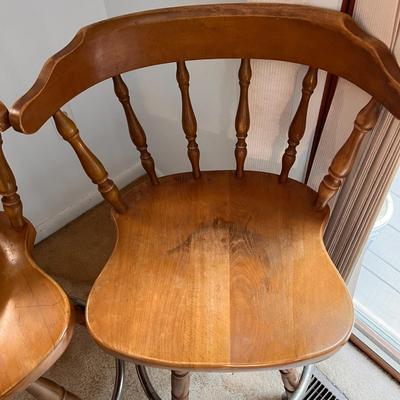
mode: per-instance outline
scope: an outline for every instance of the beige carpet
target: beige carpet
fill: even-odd
[[[109,213],[109,207],[102,203],[36,246],[35,255],[39,265],[58,280],[70,294],[84,298],[112,250],[114,238],[114,228]],[[83,327],[78,326],[70,347],[46,375],[87,400],[101,400],[110,399],[114,376],[114,359],[99,349],[91,340]],[[336,355],[318,366],[344,393],[351,400],[400,400],[400,386],[353,346],[349,344]],[[278,372],[273,371],[252,373],[224,373],[214,374],[198,373],[192,375],[191,399],[231,399],[278,400],[283,392]],[[132,364],[128,368],[124,399],[145,399]],[[169,371],[152,369],[149,373],[164,400],[169,398]],[[15,397],[20,400],[33,399],[30,395],[24,393]]]

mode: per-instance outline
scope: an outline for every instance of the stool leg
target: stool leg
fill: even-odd
[[[162,400],[159,395],[158,395],[151,382],[147,373],[146,367],[142,365],[136,365],[136,371],[143,390],[149,400]]]
[[[115,370],[116,368],[115,377],[114,388],[111,400],[121,400],[122,398],[123,391],[125,380],[125,365],[124,361],[116,358],[115,361]]]
[[[26,390],[29,393],[35,398],[39,400],[80,400],[79,398],[54,382],[46,378],[41,377],[35,382],[30,385]]]
[[[283,399],[296,400],[302,400],[306,394],[309,386],[312,379],[313,371],[313,365],[308,365],[303,368],[300,378],[298,380],[299,374],[295,369],[289,369],[280,371],[283,382],[285,386],[286,393],[283,395]]]
[[[189,372],[181,371],[176,371],[172,370],[171,373],[171,396],[172,400],[189,400],[189,395],[190,377]]]
[[[286,393],[286,398],[290,399],[290,397],[296,389],[300,381],[300,375],[298,371],[294,368],[290,369],[288,369],[280,370],[281,378],[283,382]]]

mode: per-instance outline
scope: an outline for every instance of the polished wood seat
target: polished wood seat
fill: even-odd
[[[59,285],[39,268],[32,257],[32,253],[36,232],[31,223],[22,216],[22,205],[17,190],[15,179],[2,151],[2,138],[0,134],[0,192],[4,209],[0,214],[0,399],[8,398],[12,395],[25,389],[36,398],[42,400],[78,400],[78,398],[53,382],[41,377],[63,353],[71,340],[74,323],[74,316],[69,299]],[[0,101],[0,133],[9,128],[8,110]]]
[[[70,43],[47,61],[31,89],[12,106],[11,119],[13,127],[20,132],[33,134],[52,116],[59,134],[72,146],[85,172],[114,210],[117,232],[115,249],[91,291],[86,315],[89,331],[100,346],[118,357],[139,363],[172,368],[172,396],[173,400],[188,400],[189,369],[280,368],[287,392],[297,391],[293,398],[299,399],[310,375],[309,364],[327,357],[340,348],[349,337],[353,319],[350,296],[327,254],[322,241],[323,230],[329,214],[329,202],[341,187],[352,168],[364,138],[375,127],[382,105],[400,119],[400,68],[386,45],[364,32],[348,15],[325,9],[294,5],[248,3],[193,6],[148,11],[113,18],[82,28]],[[283,155],[280,175],[246,171],[247,139],[251,117],[248,93],[252,78],[251,59],[271,59],[303,64],[308,67],[303,79],[301,98],[288,131],[288,143]],[[317,84],[319,68],[353,83],[371,95],[371,99],[357,114],[352,131],[334,158],[316,193],[305,185],[289,178],[299,144],[305,132],[309,101]],[[190,77],[185,61],[238,58],[238,84],[240,89],[235,124],[237,142],[233,151],[236,162],[236,171],[205,172],[200,169],[200,148],[196,141],[197,122],[189,94]],[[146,135],[132,107],[129,90],[121,74],[141,68],[176,62],[176,80],[182,103],[182,128],[188,144],[187,151],[192,173],[158,178],[155,163],[148,149]],[[114,92],[124,111],[131,140],[140,154],[140,161],[150,180],[122,196],[100,161],[84,142],[75,123],[62,111],[62,107],[80,93],[107,79],[112,80]],[[291,366],[306,365],[300,383]],[[143,383],[149,377],[140,374]]]
[[[232,171],[203,172],[202,179],[195,180],[190,173],[162,177],[158,186],[143,183],[133,188],[124,199],[131,206],[125,215],[114,214],[118,238],[113,254],[97,280],[88,300],[87,319],[89,332],[101,347],[119,357],[132,359],[138,363],[188,369],[277,368],[289,364],[321,360],[339,349],[349,338],[353,321],[352,303],[344,284],[327,254],[322,241],[323,228],[328,216],[327,210],[316,212],[314,208],[315,192],[304,185],[290,179],[285,186],[280,184],[277,175],[258,172],[247,172],[244,178],[239,180]]]
[[[36,265],[30,255],[33,247],[35,232],[31,224],[27,223],[21,231],[15,231],[11,225],[5,213],[0,213],[0,357],[0,398],[16,391],[24,389],[44,374],[61,355],[69,344],[73,330],[73,320],[71,316],[71,306],[68,298],[62,289]]]

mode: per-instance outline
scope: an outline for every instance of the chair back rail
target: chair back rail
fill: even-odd
[[[56,127],[61,136],[72,146],[84,170],[88,176],[98,187],[99,191],[105,200],[109,202],[118,213],[124,213],[127,208],[118,189],[112,180],[108,178],[108,174],[101,162],[97,158],[90,150],[83,141],[79,134],[79,131],[73,121],[63,112],[60,110],[54,114],[54,119]]]
[[[325,70],[349,80],[370,94],[398,118],[400,118],[400,70],[390,50],[380,41],[364,32],[348,15],[335,11],[299,5],[265,4],[221,4],[180,7],[137,13],[102,21],[81,29],[72,42],[46,62],[35,84],[10,110],[10,120],[16,130],[27,133],[34,133],[62,106],[81,92],[104,80],[128,71],[152,65],[186,60],[227,58],[248,59],[270,59],[294,62]]]
[[[196,139],[197,124],[189,94],[189,74],[185,64],[186,60],[241,58],[239,73],[240,95],[235,124],[237,140],[235,151],[237,177],[243,177],[246,154],[246,139],[250,124],[248,93],[251,76],[250,59],[270,59],[300,63],[309,67],[303,81],[302,96],[288,133],[288,146],[283,154],[280,182],[285,183],[296,157],[296,149],[304,134],[309,100],[316,86],[318,69],[322,69],[351,81],[372,96],[373,100],[358,114],[353,132],[335,157],[328,173],[321,184],[316,201],[316,208],[323,208],[337,191],[350,171],[365,133],[375,125],[380,105],[385,106],[395,117],[400,118],[400,68],[387,46],[380,41],[364,32],[347,14],[315,7],[295,5],[249,3],[245,4],[224,4],[178,7],[131,14],[99,22],[81,29],[71,43],[47,61],[33,86],[11,109],[10,120],[15,129],[25,133],[34,133],[53,115],[59,131],[73,146],[87,174],[97,184],[102,194],[120,214],[126,209],[117,190],[100,162],[83,143],[74,124],[60,111],[60,107],[86,89],[108,78],[113,78],[115,92],[124,108],[132,141],[140,152],[142,164],[153,184],[158,183],[152,158],[147,149],[146,136],[130,105],[128,89],[119,74],[147,66],[172,62],[178,63],[176,77],[182,96],[182,124],[188,143],[188,154],[195,179],[200,177],[199,158],[200,154]]]
[[[8,111],[5,105],[0,100],[0,176],[0,194],[2,197],[2,201],[3,207],[13,228],[20,231],[26,223],[23,216],[23,209],[20,197],[17,192],[17,187],[15,177],[5,157],[2,146],[3,144],[2,133],[10,127],[8,115]]]

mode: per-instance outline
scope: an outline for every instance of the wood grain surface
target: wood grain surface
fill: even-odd
[[[365,107],[358,113],[354,123],[354,127],[346,141],[336,154],[332,161],[327,174],[324,177],[318,189],[318,196],[316,200],[316,207],[320,209],[326,206],[331,198],[336,194],[351,171],[359,151],[364,138],[375,126],[378,120],[380,112],[380,105],[375,99],[371,99]]]
[[[237,141],[235,147],[236,171],[237,177],[241,178],[244,173],[244,165],[247,154],[247,148],[246,139],[248,131],[250,127],[250,114],[248,96],[249,87],[252,73],[251,68],[251,63],[249,59],[242,59],[241,62],[238,75],[240,88],[239,102],[235,120],[235,128]]]
[[[199,163],[200,156],[200,152],[196,141],[197,123],[191,102],[189,92],[189,86],[190,76],[184,61],[177,62],[177,68],[176,77],[181,94],[182,108],[182,125],[188,144],[187,148],[188,150],[188,156],[191,164],[194,177],[198,179],[201,175]]]
[[[11,123],[16,130],[27,133],[34,133],[62,106],[77,95],[95,84],[125,72],[152,65],[196,59],[271,59],[298,63],[325,70],[352,82],[369,93],[400,119],[400,69],[394,57],[384,43],[366,33],[346,14],[321,8],[297,5],[267,4],[215,4],[155,10],[127,15],[110,19],[82,28],[70,43],[46,62],[37,80],[29,91],[13,105],[10,115]]]
[[[31,257],[35,234],[34,228],[27,221],[22,230],[16,231],[11,225],[5,213],[1,211],[0,216],[0,366],[0,399],[6,398],[17,391],[21,391],[47,371],[65,350],[72,336],[73,326],[72,309],[68,298],[61,288],[35,264]]]
[[[3,102],[0,101],[0,132],[3,132],[7,130],[10,126],[9,115],[7,107],[5,106]]]
[[[292,167],[296,159],[297,147],[304,135],[306,126],[308,107],[311,96],[317,84],[317,79],[318,71],[315,69],[310,67],[303,79],[302,86],[302,96],[295,114],[290,125],[288,133],[288,146],[285,150],[282,160],[282,167],[280,175],[280,182],[283,183],[287,181],[291,167]]]
[[[4,209],[0,214],[0,399],[9,398],[17,392],[25,389],[32,384],[34,389],[41,387],[40,382],[33,384],[38,378],[49,369],[65,350],[72,336],[74,318],[69,300],[62,289],[36,265],[32,258],[32,251],[36,232],[30,222],[23,217],[21,201],[17,192],[16,180],[3,152],[2,145],[2,135],[0,135],[0,192]],[[0,101],[0,131],[5,131],[9,126],[7,108]],[[51,383],[53,389],[62,390],[57,384]],[[65,391],[71,400],[77,398]]]
[[[114,355],[140,363],[179,369],[213,370],[218,369],[283,368],[326,358],[339,349],[349,338],[353,322],[352,302],[344,284],[326,252],[322,240],[322,232],[329,210],[315,211],[314,204],[316,193],[302,184],[289,179],[285,185],[280,184],[277,175],[249,171],[239,180],[232,171],[202,172],[202,179],[194,179],[190,172],[161,178],[157,187],[145,182],[133,188],[123,199],[130,205],[125,215],[114,213],[118,237],[113,254],[95,283],[88,299],[87,324],[89,332],[101,347]]]
[[[114,91],[123,107],[127,122],[129,133],[131,140],[140,154],[141,163],[143,167],[153,184],[157,184],[158,180],[156,174],[154,161],[148,150],[147,139],[144,131],[133,110],[130,100],[129,90],[127,86],[120,75],[118,75],[113,77]]]

